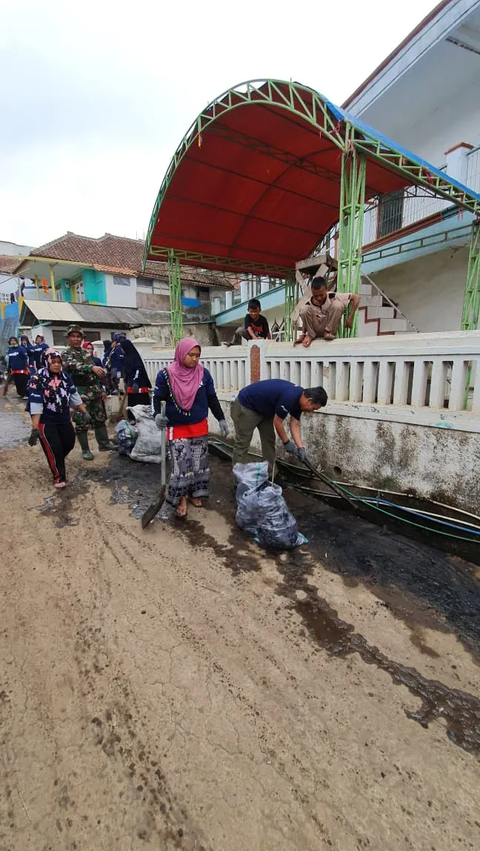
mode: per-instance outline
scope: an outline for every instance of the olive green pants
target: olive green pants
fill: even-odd
[[[273,418],[266,418],[261,415],[242,406],[237,397],[231,407],[231,414],[235,428],[235,439],[233,453],[233,464],[240,463],[247,463],[253,460],[249,456],[249,450],[255,428],[259,430],[263,459],[267,461],[272,471],[275,458],[275,432],[273,424]]]

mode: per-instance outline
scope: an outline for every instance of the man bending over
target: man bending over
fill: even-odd
[[[271,470],[275,459],[275,432],[283,443],[285,451],[303,460],[306,454],[302,439],[300,421],[301,413],[312,412],[327,405],[328,397],[323,387],[305,388],[282,379],[268,379],[251,384],[241,390],[231,407],[231,413],[235,428],[235,440],[233,454],[233,464],[249,462],[248,452],[255,428],[259,431],[263,459],[268,461]],[[291,439],[285,430],[284,421],[289,414]]]

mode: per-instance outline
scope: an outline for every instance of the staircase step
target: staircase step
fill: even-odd
[[[390,307],[377,306],[373,306],[367,308],[367,319],[395,319],[394,313],[394,309]]]
[[[383,305],[383,299],[381,295],[361,295],[360,306],[365,307],[375,306],[382,307]]]
[[[391,332],[404,333],[409,330],[407,319],[399,318],[382,319],[380,323],[380,332],[384,332],[387,331]]]

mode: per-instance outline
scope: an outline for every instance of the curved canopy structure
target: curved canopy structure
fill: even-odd
[[[284,277],[292,273],[296,262],[312,253],[324,234],[342,218],[344,206],[353,202],[345,194],[344,171],[350,168],[348,158],[360,157],[365,164],[361,190],[356,202],[363,209],[364,200],[412,185],[418,185],[475,213],[480,212],[480,197],[421,159],[356,119],[313,90],[299,84],[272,80],[243,83],[220,96],[200,114],[177,149],[165,176],[153,210],[146,242],[144,261],[167,258],[172,249],[180,262],[205,268]]]

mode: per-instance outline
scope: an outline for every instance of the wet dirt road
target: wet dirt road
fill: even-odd
[[[52,496],[42,451],[24,446],[0,453],[3,498],[0,505],[0,851],[136,851],[179,848],[218,851],[357,851],[445,851],[480,848],[480,686],[479,569],[288,491],[287,498],[311,544],[289,554],[264,554],[234,526],[234,504],[228,468],[220,459],[212,458],[213,486],[209,507],[191,511],[188,523],[157,521],[144,533],[136,516],[149,501],[157,479],[157,469],[102,455],[86,466],[76,448],[69,462],[71,489]]]

